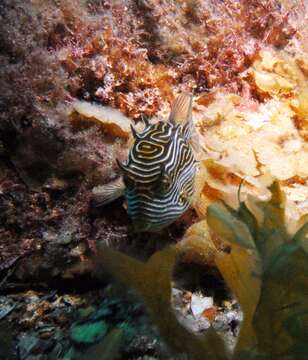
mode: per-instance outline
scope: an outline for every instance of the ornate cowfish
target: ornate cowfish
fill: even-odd
[[[169,225],[178,218],[190,207],[195,188],[194,184],[197,165],[191,143],[191,139],[193,131],[192,112],[192,95],[182,94],[177,97],[172,107],[168,121],[160,121],[154,124],[150,124],[145,120],[145,129],[139,134],[132,126],[132,132],[135,140],[125,163],[118,163],[122,173],[122,177],[112,183],[96,188],[96,194],[101,204],[105,204],[122,195],[126,197],[128,214],[132,221],[136,231],[158,231]]]

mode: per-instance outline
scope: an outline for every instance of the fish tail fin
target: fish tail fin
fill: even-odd
[[[174,102],[172,106],[171,111],[169,118],[169,121],[174,124],[178,124],[183,125],[190,120],[192,113],[192,94],[187,93],[183,93],[179,95],[178,95]]]
[[[183,126],[184,137],[189,138],[191,135],[193,126],[192,117],[192,102],[193,98],[192,94],[186,93],[182,93],[177,97],[172,106],[171,111],[169,118],[169,122],[175,125],[178,124]]]
[[[92,199],[96,207],[101,206],[103,206],[111,202],[124,195],[125,189],[125,185],[122,177],[121,177],[116,180],[104,185],[97,186],[92,189]]]

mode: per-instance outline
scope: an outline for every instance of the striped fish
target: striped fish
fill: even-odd
[[[194,183],[197,165],[191,145],[191,139],[193,130],[192,115],[192,96],[187,94],[179,95],[172,107],[168,121],[160,121],[155,124],[145,123],[145,129],[138,134],[132,126],[132,131],[135,141],[133,146],[128,155],[128,160],[124,163],[117,162],[124,176],[114,182],[100,187],[98,192],[101,196],[101,203],[106,204],[124,193],[127,203],[127,211],[136,231],[158,231],[169,225],[184,213],[190,207],[194,191]]]

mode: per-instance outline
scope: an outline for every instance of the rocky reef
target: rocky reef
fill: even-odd
[[[307,44],[308,35],[305,17],[307,6],[302,1],[189,0],[185,1],[149,0],[96,0],[42,1],[2,0],[0,7],[0,292],[8,294],[34,289],[45,292],[51,288],[63,290],[70,283],[77,292],[89,291],[102,285],[94,275],[97,244],[102,243],[144,260],[166,244],[179,243],[185,233],[184,244],[188,244],[196,228],[186,231],[191,225],[205,218],[208,204],[222,200],[235,209],[238,205],[238,186],[246,179],[241,191],[245,201],[252,195],[262,200],[269,200],[268,186],[277,178],[286,197],[286,214],[289,232],[295,233],[306,220],[308,188],[307,150],[308,100],[307,72],[308,67]],[[182,90],[194,93],[193,115],[202,150],[198,196],[192,209],[161,235],[134,234],[121,199],[103,208],[93,206],[91,189],[115,179],[120,174],[115,159],[124,160],[131,145],[130,124],[140,126],[143,115],[154,122],[159,118],[166,118],[173,100]],[[195,242],[183,256],[183,263],[215,268],[208,247],[205,255]],[[224,253],[230,251],[229,246],[219,240],[215,243]],[[27,303],[40,303],[41,295]],[[234,297],[226,291],[226,297],[231,303]],[[3,303],[10,304],[8,297]]]
[[[214,100],[213,90],[224,89],[240,94],[249,93],[251,98],[258,100],[259,96],[242,74],[258,56],[260,49],[266,45],[282,49],[299,31],[288,17],[293,16],[279,2],[185,1],[180,3],[164,1],[29,1],[2,1],[0,6],[1,24],[0,84],[1,178],[0,188],[1,224],[0,231],[1,267],[4,271],[14,265],[17,279],[39,279],[57,276],[70,276],[72,272],[90,271],[91,266],[89,257],[98,239],[121,246],[131,241],[128,236],[126,215],[121,206],[113,206],[96,214],[90,212],[90,191],[95,186],[109,181],[117,176],[116,158],[125,159],[128,147],[126,139],[112,137],[104,127],[92,122],[73,122],[69,115],[70,104],[76,99],[107,105],[117,109],[136,123],[142,114],[149,117],[166,112],[176,92],[183,90],[193,91],[198,97],[197,103],[206,106]],[[81,269],[73,266],[82,261]],[[298,119],[299,127],[304,120]]]

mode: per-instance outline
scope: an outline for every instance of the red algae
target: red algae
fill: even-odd
[[[172,101],[174,89],[178,87],[197,93],[208,91],[216,87],[225,86],[232,91],[240,92],[242,88],[242,80],[240,74],[249,67],[257,55],[260,47],[268,44],[279,47],[284,46],[296,31],[288,22],[288,14],[282,10],[279,1],[255,1],[247,3],[246,1],[184,1],[176,3],[164,1],[147,0],[138,2],[120,1],[115,4],[106,1],[101,4],[91,3],[87,6],[92,12],[80,15],[80,7],[59,6],[68,25],[54,28],[56,32],[62,32],[62,40],[53,33],[49,36],[54,49],[61,49],[61,61],[70,74],[68,85],[71,95],[93,100],[118,108],[127,116],[138,118],[142,112],[150,117],[155,114],[163,100]]]

